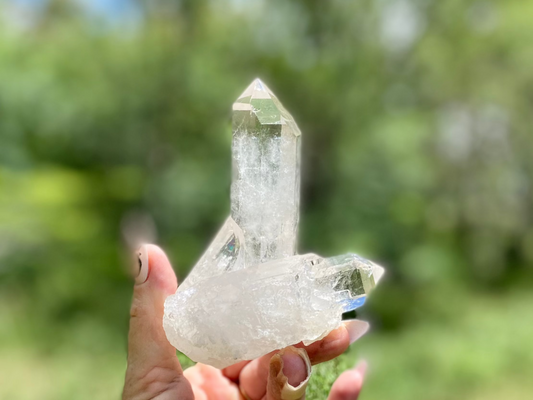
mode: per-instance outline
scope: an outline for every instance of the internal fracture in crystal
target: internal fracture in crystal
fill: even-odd
[[[320,339],[341,324],[342,313],[360,307],[383,273],[383,268],[354,254],[349,254],[325,259],[314,254],[296,255],[297,231],[299,215],[300,168],[300,132],[293,119],[276,97],[260,80],[256,79],[233,104],[233,176],[231,188],[231,213],[211,244],[174,295],[166,299],[163,325],[169,341],[178,349],[194,360],[222,368],[242,360],[248,360],[301,341],[308,344]]]

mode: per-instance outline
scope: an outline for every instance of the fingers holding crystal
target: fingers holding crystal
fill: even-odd
[[[342,354],[349,346],[353,342],[358,339],[366,333],[369,327],[367,322],[359,320],[347,321],[340,327],[332,331],[324,338],[307,346],[300,343],[293,347],[305,350],[311,366],[319,363],[328,361]],[[225,369],[224,372],[229,369],[234,377],[239,369],[241,369],[239,379],[241,387],[244,388],[252,400],[256,398],[260,399],[264,394],[260,387],[267,381],[272,357],[277,352],[272,352],[250,362],[240,363]]]

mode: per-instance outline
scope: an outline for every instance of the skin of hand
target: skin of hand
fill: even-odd
[[[356,319],[344,324],[321,340],[307,346],[301,344],[268,354],[252,361],[244,361],[221,370],[199,363],[184,372],[176,355],[176,350],[168,341],[162,326],[165,298],[176,291],[178,285],[176,276],[165,253],[156,245],[143,245],[139,251],[139,264],[130,313],[130,327],[128,339],[128,360],[122,400],[142,400],[146,399],[173,400],[297,400],[305,398],[305,384],[309,376],[308,366],[333,359],[344,352],[350,344],[363,335],[368,330],[368,323]],[[357,400],[362,387],[366,364],[362,363],[357,367],[340,375],[332,387],[328,400]],[[303,394],[286,394],[282,389],[286,382],[290,388],[296,388],[302,383]]]

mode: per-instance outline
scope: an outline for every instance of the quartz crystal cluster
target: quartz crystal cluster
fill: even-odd
[[[196,361],[222,368],[242,360],[249,360],[270,352],[302,341],[309,344],[322,338],[340,325],[343,313],[361,306],[382,275],[383,268],[354,254],[323,258],[314,254],[296,255],[300,183],[300,146],[301,134],[293,119],[270,90],[257,78],[233,104],[233,179],[231,187],[231,213],[211,244],[174,295],[167,297],[163,324],[168,339],[176,348]]]

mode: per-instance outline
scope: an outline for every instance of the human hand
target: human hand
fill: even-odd
[[[146,399],[173,400],[297,400],[305,398],[305,388],[309,379],[311,365],[330,360],[343,353],[349,345],[363,335],[369,327],[367,322],[356,320],[347,322],[324,338],[308,346],[300,344],[279,351],[275,351],[252,361],[244,361],[221,370],[199,363],[183,372],[176,354],[176,350],[167,340],[162,324],[165,298],[177,290],[177,278],[164,252],[155,245],[145,245],[140,249],[139,266],[130,313],[130,328],[128,342],[128,363],[123,394],[123,400]],[[360,367],[342,373],[332,387],[328,400],[356,400],[362,387],[365,367],[363,363]]]

